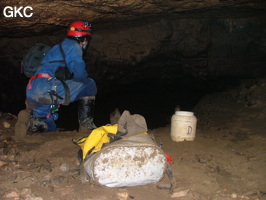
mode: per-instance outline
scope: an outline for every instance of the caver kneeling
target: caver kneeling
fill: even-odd
[[[54,46],[48,51],[39,67],[29,81],[26,90],[28,108],[31,112],[28,124],[30,132],[47,132],[56,131],[56,125],[55,121],[59,118],[57,113],[60,105],[68,105],[70,102],[79,101],[78,115],[79,125],[80,125],[79,130],[82,131],[92,130],[96,128],[93,120],[94,116],[95,98],[97,91],[96,83],[93,79],[89,78],[86,70],[86,66],[82,56],[89,44],[91,37],[91,27],[88,23],[79,21],[71,23],[67,31],[67,36],[61,43]]]

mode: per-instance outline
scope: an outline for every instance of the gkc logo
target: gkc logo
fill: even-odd
[[[3,13],[5,17],[26,17],[28,18],[32,16],[33,14],[33,8],[30,6],[23,7],[23,6],[17,8],[15,5],[15,7],[7,6],[3,9]]]

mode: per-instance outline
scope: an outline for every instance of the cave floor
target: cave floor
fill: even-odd
[[[16,140],[14,136],[14,126],[16,122],[16,115],[11,118],[1,116],[1,141],[7,146],[1,147],[0,162],[0,191],[1,199],[14,199],[81,200],[145,200],[149,199],[154,200],[176,199],[185,200],[214,200],[247,199],[261,200],[266,199],[266,143],[265,126],[266,112],[265,81],[250,87],[239,88],[221,93],[210,95],[202,99],[195,108],[195,113],[198,119],[197,133],[195,141],[173,142],[170,137],[170,125],[149,130],[149,134],[154,134],[156,140],[163,143],[163,150],[173,157],[174,161],[171,165],[177,185],[171,193],[168,189],[158,189],[155,184],[133,187],[111,188],[94,185],[90,183],[81,184],[80,178],[75,170],[78,166],[77,152],[80,148],[73,144],[72,139],[83,135],[75,131],[65,131],[36,135],[28,135],[21,141]],[[245,97],[251,92],[258,94],[254,105],[249,105]],[[11,124],[10,128],[2,126],[4,120]],[[166,174],[160,183],[169,183]],[[237,98],[234,94],[238,94]]]

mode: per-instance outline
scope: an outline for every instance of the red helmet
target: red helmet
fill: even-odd
[[[86,35],[90,36],[92,35],[91,30],[91,25],[86,22],[78,21],[71,23],[69,27],[67,32],[67,36],[72,36],[77,37],[86,36]]]

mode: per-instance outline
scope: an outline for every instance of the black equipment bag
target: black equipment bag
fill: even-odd
[[[48,51],[50,50],[51,46],[45,44],[39,43],[38,43],[31,47],[30,49],[24,57],[22,62],[21,69],[24,74],[29,78],[36,72],[45,56]]]

